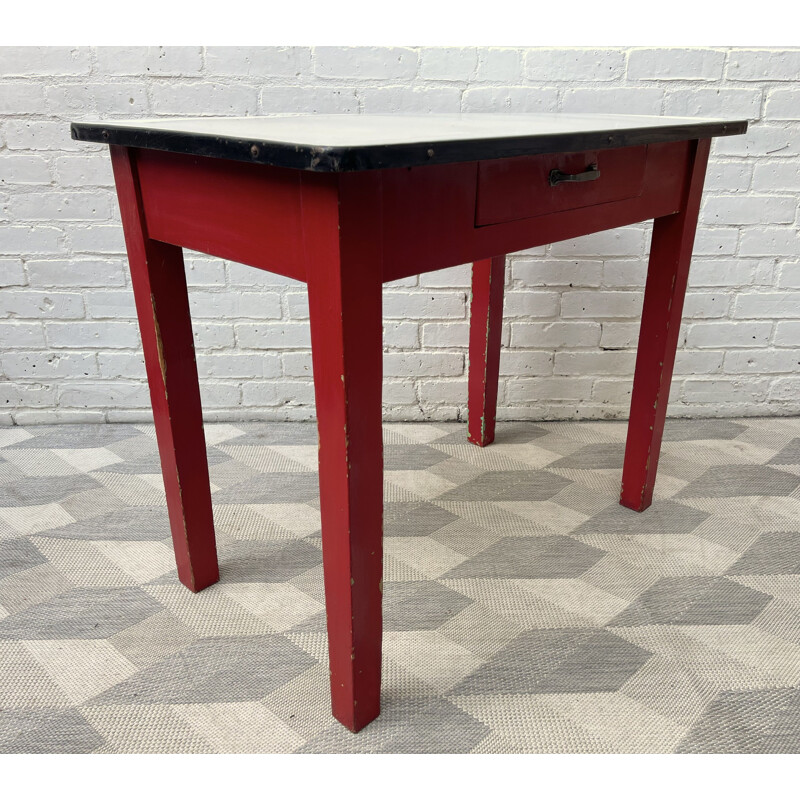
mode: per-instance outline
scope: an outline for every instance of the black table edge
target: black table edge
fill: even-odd
[[[114,127],[113,123],[71,122],[71,136],[76,140],[248,162],[309,171],[334,173],[477,161],[536,154],[604,149],[744,134],[749,126],[746,120],[732,121],[703,121],[659,127],[632,128],[618,131],[595,131],[508,137],[343,147],[319,147],[266,140],[246,139],[133,127]]]

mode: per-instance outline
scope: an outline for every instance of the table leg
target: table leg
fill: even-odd
[[[189,589],[196,592],[216,582],[219,578],[202,414],[182,249],[148,238],[141,205],[135,167],[128,149],[112,146],[112,160],[143,347],[179,579]]]
[[[654,223],[636,363],[620,499],[621,504],[637,511],[642,511],[651,505],[684,301],[710,143],[706,140],[699,140],[690,166],[683,206],[679,213],[656,219]]]
[[[329,176],[304,176],[303,214],[306,237],[311,337],[319,442],[320,504],[333,715],[353,732],[362,728],[379,714],[382,622],[382,547],[383,469],[381,414],[382,366],[382,296],[380,230],[380,176],[376,173],[342,174],[334,184]],[[321,191],[307,192],[306,185]]]
[[[505,270],[505,255],[474,262],[472,272],[472,290],[470,310],[468,399],[468,441],[484,447],[494,441],[498,385]]]

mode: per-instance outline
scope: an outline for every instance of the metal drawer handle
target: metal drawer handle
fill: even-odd
[[[600,172],[596,164],[591,164],[585,171],[577,174],[569,174],[557,169],[551,170],[549,174],[549,184],[552,186],[565,182],[583,182],[597,180],[600,176]]]

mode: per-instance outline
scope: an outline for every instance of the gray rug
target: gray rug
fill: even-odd
[[[317,488],[315,426],[291,423],[208,425],[207,433],[222,582],[195,596],[177,583],[153,430],[143,425],[0,428],[0,751],[13,753],[274,752],[799,752],[800,744],[800,419],[671,420],[667,426],[654,505],[642,515],[617,505],[626,426],[620,423],[502,423],[494,446],[482,450],[467,443],[465,425],[448,424],[385,425],[385,658],[381,717],[355,736],[330,717]]]

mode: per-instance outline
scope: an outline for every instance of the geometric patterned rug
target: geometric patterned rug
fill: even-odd
[[[63,425],[0,429],[0,753],[193,753],[324,752],[795,753],[800,751],[800,418],[668,420],[653,505],[641,515],[618,505],[626,422],[499,423],[496,444],[483,450],[467,443],[464,424],[385,424],[384,666],[381,717],[354,736],[330,716],[318,503],[316,426],[308,423],[208,424],[206,430],[222,582],[194,596],[177,582],[153,426],[144,425]]]

